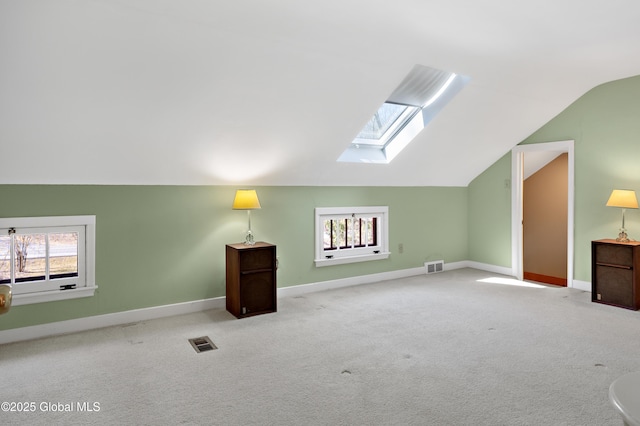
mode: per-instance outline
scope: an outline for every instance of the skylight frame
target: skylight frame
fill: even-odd
[[[362,145],[384,148],[406,125],[420,110],[422,108],[418,106],[391,102],[386,102],[377,110],[379,111],[386,105],[400,105],[405,107],[404,111],[400,114],[381,136],[377,139],[356,137],[352,143],[357,146]],[[376,112],[370,121],[374,120],[376,115],[379,112]],[[358,135],[363,134],[362,130]]]
[[[336,161],[340,162],[371,163],[388,164],[405,148],[466,85],[470,81],[469,77],[420,65],[416,65],[384,104],[396,104],[410,106],[417,109],[404,116],[404,120],[397,119],[384,135],[380,138],[378,143],[372,142],[373,139],[355,138]]]

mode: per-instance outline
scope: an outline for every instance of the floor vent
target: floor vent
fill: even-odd
[[[211,341],[208,336],[201,337],[189,339],[189,341],[192,346],[197,353],[218,349],[215,344]]]
[[[425,262],[425,269],[427,274],[437,273],[438,272],[442,272],[444,269],[444,261],[442,260],[437,260],[439,261]]]

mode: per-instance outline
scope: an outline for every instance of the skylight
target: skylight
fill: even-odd
[[[385,102],[374,115],[360,132],[357,136],[353,143],[379,146],[383,146],[391,140],[397,131],[401,129],[402,125],[414,116],[420,109],[419,107]]]
[[[420,65],[416,65],[398,87],[365,125],[344,153],[339,157],[337,161],[347,162],[388,163],[408,145],[411,141],[464,86],[469,81],[467,77],[444,71]]]

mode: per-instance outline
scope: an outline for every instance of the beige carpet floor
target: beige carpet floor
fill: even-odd
[[[0,423],[13,425],[92,424],[117,425],[203,424],[216,425],[618,425],[622,423],[608,400],[609,383],[625,373],[640,370],[640,313],[590,302],[589,292],[544,286],[524,287],[503,279],[496,284],[492,274],[471,269],[453,271],[279,299],[278,312],[239,320],[222,309],[0,346],[0,401],[31,406],[31,412],[0,411]],[[187,339],[207,335],[219,349],[197,354]]]

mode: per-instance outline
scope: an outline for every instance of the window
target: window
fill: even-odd
[[[381,207],[315,208],[316,238],[315,263],[317,267],[339,264],[384,259],[389,257],[388,244],[388,207]]]
[[[334,218],[327,218],[323,220],[324,228],[324,244],[323,248],[325,251],[336,250],[342,250],[352,248],[373,247],[377,246],[377,217],[355,217]]]
[[[95,216],[66,216],[61,217],[11,218],[0,218],[0,283],[12,284],[13,304],[18,305],[92,296],[95,290]]]
[[[337,160],[344,162],[388,163],[404,149],[419,133],[469,81],[467,77],[444,71],[420,65],[416,65],[383,105],[373,115],[349,146]]]

